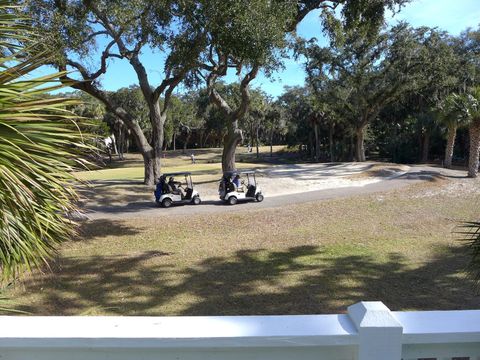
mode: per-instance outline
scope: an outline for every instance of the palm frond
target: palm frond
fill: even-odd
[[[469,249],[470,261],[467,267],[468,273],[478,286],[480,286],[480,222],[464,222],[458,227],[457,234],[461,236],[461,240],[467,243],[468,249]]]
[[[65,74],[59,73],[36,77],[31,77],[31,73],[43,65],[46,54],[27,56],[28,52],[16,47],[18,40],[32,35],[26,24],[10,14],[12,7],[9,1],[0,0],[0,54],[6,54],[12,47],[17,50],[10,55],[0,57],[0,274],[3,279],[9,279],[17,276],[20,271],[38,266],[45,262],[54,254],[58,244],[75,234],[75,224],[64,215],[77,210],[75,204],[78,197],[73,185],[75,180],[72,172],[85,164],[80,154],[89,146],[85,144],[86,136],[80,132],[76,117],[67,108],[77,103],[76,99],[65,99],[49,95],[50,91],[61,87],[60,77]],[[4,43],[9,43],[9,49],[1,49]]]

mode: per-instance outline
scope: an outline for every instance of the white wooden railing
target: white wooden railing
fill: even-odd
[[[92,359],[139,360],[201,360],[257,359],[268,360],[301,360],[305,359],[328,360],[418,360],[480,360],[480,310],[460,311],[391,312],[382,302],[361,302],[349,307],[347,314],[337,315],[182,317],[32,317],[0,316],[0,360],[88,360]]]

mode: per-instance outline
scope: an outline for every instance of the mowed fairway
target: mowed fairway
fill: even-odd
[[[295,314],[344,312],[347,306],[360,300],[380,300],[393,310],[422,309],[467,309],[480,307],[480,299],[463,273],[468,258],[466,246],[452,233],[460,220],[475,219],[478,215],[478,180],[462,179],[443,179],[388,192],[267,209],[243,211],[240,207],[225,207],[225,212],[216,214],[151,218],[139,217],[119,220],[101,219],[82,223],[80,236],[74,241],[65,244],[51,268],[27,277],[8,293],[16,299],[17,307],[33,314],[134,315],[188,315]]]
[[[194,150],[189,150],[184,154],[179,150],[166,152],[165,156],[162,160],[162,172],[180,172],[189,171],[195,174],[202,176],[201,180],[212,179],[218,180],[221,173],[221,149],[196,149]],[[142,157],[138,154],[126,154],[127,160],[107,164],[106,168],[90,171],[77,172],[76,174],[79,179],[88,181],[105,180],[133,180],[142,181],[144,174],[143,162]],[[247,153],[247,149],[239,148],[237,157],[239,169],[252,169],[266,166],[258,161],[255,153]],[[277,159],[284,147],[276,145],[273,149],[273,155],[272,160]],[[269,147],[261,147],[259,150],[262,157],[268,159]],[[193,152],[195,156],[196,164],[192,166],[190,155]]]

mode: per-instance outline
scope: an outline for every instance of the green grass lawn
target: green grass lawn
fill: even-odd
[[[459,309],[478,308],[480,304],[470,281],[464,277],[463,270],[468,259],[466,247],[451,234],[459,220],[478,218],[478,193],[469,191],[447,191],[451,185],[449,180],[415,185],[392,192],[246,212],[239,207],[220,214],[197,215],[189,217],[133,218],[126,220],[97,220],[83,223],[79,237],[63,246],[58,257],[48,269],[28,276],[6,294],[16,299],[17,307],[33,314],[64,315],[84,314],[95,315],[208,315],[332,313],[345,311],[347,306],[361,300],[380,300],[393,310],[424,309]]]

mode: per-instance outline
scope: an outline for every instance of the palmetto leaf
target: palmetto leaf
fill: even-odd
[[[463,222],[459,227],[456,233],[460,235],[463,241],[467,243],[469,248],[471,259],[467,269],[469,274],[480,287],[480,222]]]
[[[73,114],[65,109],[69,106],[75,104],[76,100],[49,96],[48,92],[61,87],[59,79],[64,74],[58,73],[35,78],[31,78],[31,72],[43,65],[46,54],[40,54],[30,57],[16,45],[19,39],[23,41],[31,35],[26,25],[10,14],[10,2],[0,0],[0,48],[8,45],[8,49],[2,49],[1,54],[11,53],[0,58],[0,271],[3,279],[14,277],[20,270],[29,269],[46,261],[55,251],[58,244],[72,236],[75,231],[75,224],[64,215],[76,210],[75,203],[77,195],[73,186],[74,178],[71,172],[85,163],[78,155],[85,148],[84,137],[79,131]]]

